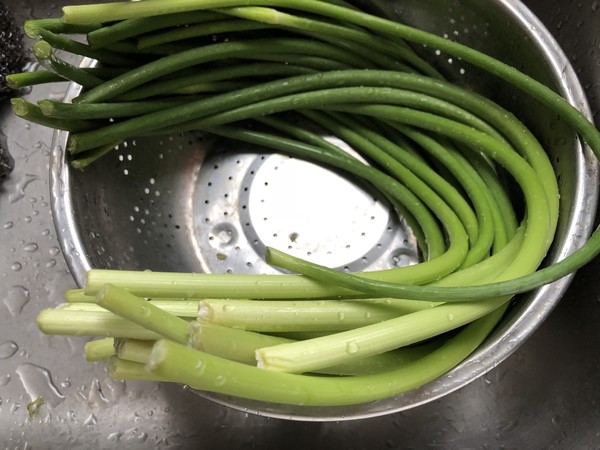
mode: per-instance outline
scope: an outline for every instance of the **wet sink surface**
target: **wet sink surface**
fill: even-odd
[[[600,448],[600,332],[600,295],[598,287],[599,260],[579,272],[563,300],[543,325],[517,352],[493,371],[452,395],[412,410],[383,417],[343,423],[303,423],[264,418],[228,409],[194,396],[176,386],[115,382],[107,378],[103,364],[86,364],[81,357],[81,339],[42,336],[35,327],[35,318],[40,308],[60,303],[64,289],[75,287],[59,249],[49,206],[48,163],[51,132],[14,119],[5,98],[0,105],[0,131],[6,136],[17,165],[11,177],[0,186],[0,412],[0,449],[117,448],[138,449],[231,448],[341,448],[356,449],[395,448],[491,449],[498,448]],[[599,125],[600,106],[600,1],[594,0],[571,1],[529,0],[528,4],[554,34],[577,69]],[[43,2],[13,2],[21,18],[57,15],[56,5],[42,6]],[[46,403],[30,418],[27,404],[40,395]],[[38,95],[61,97],[64,86],[55,86],[51,92],[42,92]]]

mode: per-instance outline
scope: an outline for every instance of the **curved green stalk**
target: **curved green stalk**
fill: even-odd
[[[92,340],[86,343],[84,347],[84,354],[86,361],[91,362],[97,361],[106,360],[115,355],[115,343],[114,338],[110,337]]]
[[[425,210],[405,206],[408,196],[404,196],[401,200],[388,195],[388,199],[396,209],[400,209],[404,217],[409,216],[414,223],[413,228],[417,227],[423,234],[421,245],[426,251],[426,260],[430,260],[441,256],[446,250],[445,238],[437,221],[433,220],[431,214],[425,215]],[[255,119],[259,122],[267,125],[292,136],[307,144],[338,154],[341,152],[340,148],[316,133],[293,125],[285,121],[272,116],[266,116]],[[295,145],[290,141],[274,138],[270,139],[265,135],[263,140],[255,133],[237,131],[221,129],[225,136],[230,138],[235,136],[240,139],[272,148],[281,151],[299,155],[310,158],[313,152],[304,153],[309,148]],[[303,111],[303,115],[308,117],[315,116],[315,112]],[[219,133],[218,129],[211,129],[211,133]],[[384,194],[386,189],[380,189]],[[314,122],[319,123],[318,119]]]
[[[171,29],[157,33],[142,36],[137,39],[137,46],[140,50],[155,46],[187,39],[209,36],[224,33],[246,31],[259,30],[267,28],[268,26],[254,21],[231,19],[224,19],[179,28]]]
[[[116,101],[140,101],[154,96],[163,95],[201,83],[205,83],[217,81],[223,81],[237,78],[256,77],[283,76],[291,76],[295,75],[313,73],[314,70],[293,64],[273,63],[264,62],[266,63],[259,63],[227,66],[208,69],[199,72],[170,79],[158,80],[154,82],[150,82],[121,95],[114,99]]]
[[[21,118],[37,124],[45,126],[50,128],[74,132],[92,129],[95,128],[94,122],[82,120],[65,119],[49,117],[43,114],[39,106],[29,102],[21,98],[11,98],[11,106],[14,113]]]
[[[194,389],[277,403],[317,406],[347,405],[367,402],[385,398],[419,387],[445,373],[471,353],[489,333],[498,319],[498,315],[489,314],[477,322],[470,324],[440,347],[422,358],[396,369],[377,374],[348,377],[329,377],[302,375],[269,371],[216,357],[169,341],[159,341],[153,349],[146,370],[154,375],[187,385]]]
[[[95,311],[71,311],[59,309],[44,309],[38,315],[36,321],[39,330],[45,334],[56,335],[89,336],[123,338],[129,338],[147,340],[147,339],[154,340],[161,338],[161,335],[114,314],[106,311],[99,312]]]
[[[96,303],[106,309],[130,321],[176,342],[187,343],[188,337],[188,322],[174,315],[168,313],[158,307],[143,299],[135,296],[123,289],[110,285],[106,285],[96,294]]]
[[[38,105],[45,116],[67,119],[91,120],[119,118],[135,116],[140,114],[147,113],[181,105],[193,100],[193,98],[185,97],[179,98],[175,97],[152,100],[131,102],[77,104],[67,103],[46,99],[38,101]]]
[[[92,31],[87,34],[87,39],[91,47],[96,48],[102,48],[118,42],[122,41],[147,33],[171,27],[199,23],[210,23],[211,21],[220,20],[226,17],[224,14],[212,11],[201,11],[203,10],[148,17],[139,17],[117,22],[113,24],[106,24],[102,28]]]
[[[442,75],[401,41],[386,39],[358,28],[352,28],[347,25],[339,25],[329,22],[323,22],[306,17],[302,17],[275,11],[274,9],[249,6],[221,9],[224,13],[238,17],[243,17],[250,20],[271,25],[277,28],[292,29],[312,37],[320,39],[325,39],[333,43],[359,43],[363,48],[361,52],[366,58],[370,56],[364,52],[376,52],[382,55],[389,55],[413,68],[410,72],[414,70],[431,77],[441,79]]]
[[[351,160],[346,156],[340,158],[322,149],[268,134],[244,130],[237,130],[231,127],[209,128],[211,132],[280,150],[293,154],[308,157],[312,160],[339,168],[351,174],[359,176],[370,183],[381,191],[391,196],[403,204],[418,220],[424,213],[431,214],[423,206],[418,198],[409,190],[393,178],[365,164]],[[468,237],[462,225],[455,214],[444,214],[450,212],[444,204],[437,201],[435,194],[430,202],[435,203],[440,220],[445,220],[444,226],[448,234],[449,244],[444,254],[419,264],[369,272],[359,275],[374,279],[386,279],[390,283],[395,282],[399,283],[405,280],[412,284],[420,284],[433,281],[450,273],[462,264],[468,251]],[[426,215],[423,220],[431,220]],[[422,226],[425,222],[420,222]]]
[[[51,72],[63,79],[72,81],[80,85],[85,88],[92,88],[103,83],[104,81],[92,74],[74,66],[56,57],[52,47],[48,42],[42,40],[35,42],[32,49],[35,56],[42,66]]]
[[[256,365],[255,353],[257,349],[265,346],[293,342],[292,339],[258,333],[201,321],[191,322],[190,339],[189,346],[206,353],[250,365]],[[352,376],[377,373],[397,368],[402,365],[410,363],[426,355],[440,345],[442,340],[435,340],[428,343],[401,349],[343,364],[324,368],[317,373]],[[126,359],[128,355],[119,355],[119,357]],[[138,362],[147,362],[148,358],[145,353],[146,359]],[[145,343],[144,348],[149,345]]]
[[[199,301],[198,318],[215,324],[260,332],[319,331],[346,330],[379,322],[436,306],[436,303],[381,298],[383,299],[331,300],[297,300],[299,301],[210,299]]]
[[[403,181],[431,210],[436,212],[439,221],[443,223],[450,223],[456,219],[450,217],[444,207],[445,203],[461,221],[466,232],[469,236],[471,247],[465,261],[473,259],[473,253],[479,232],[479,223],[470,206],[456,189],[426,166],[412,160],[412,167],[407,167],[405,162],[393,156],[405,152],[393,143],[367,127],[362,125],[347,115],[334,114],[330,116],[308,111],[307,115],[345,141],[355,150],[385,169],[393,177]],[[476,261],[482,259],[475,256]],[[487,252],[489,246],[483,252]]]
[[[299,54],[325,57],[355,66],[363,66],[363,59],[339,48],[320,42],[307,39],[287,38],[274,41],[270,39],[257,39],[219,43],[190,49],[173,54],[134,68],[124,74],[106,82],[82,94],[77,98],[77,102],[99,102],[108,100],[143,84],[176,71],[204,63],[227,58],[242,57],[246,58],[270,53],[287,55]]]
[[[76,41],[60,34],[56,34],[49,30],[44,28],[32,27],[30,31],[30,37],[43,40],[47,42],[54,48],[66,51],[76,55],[81,55],[99,61],[108,66],[131,67],[134,63],[136,59],[129,58],[110,51],[94,49],[85,44]]]

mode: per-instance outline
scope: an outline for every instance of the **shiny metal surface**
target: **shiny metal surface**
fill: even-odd
[[[596,355],[600,339],[597,327],[600,303],[597,291],[597,262],[579,272],[563,300],[521,348],[492,371],[454,393],[417,408],[374,419],[337,423],[298,423],[260,417],[225,408],[171,386],[114,383],[107,378],[102,365],[87,365],[80,358],[80,339],[44,337],[38,333],[33,320],[40,308],[58,303],[64,289],[75,286],[60,253],[50,214],[47,171],[51,132],[21,123],[11,116],[5,103],[1,105],[0,122],[16,161],[15,173],[0,187],[1,240],[0,275],[2,289],[0,341],[0,442],[4,448],[280,448],[330,447],[365,448],[597,448],[600,437],[600,361]],[[600,111],[600,58],[596,34],[600,27],[600,14],[597,1],[568,2],[528,1],[547,24],[574,63],[595,113]],[[57,11],[42,3],[23,5],[20,15],[42,17]],[[47,400],[30,419],[26,404],[39,395]],[[40,92],[39,96],[53,95],[60,99],[65,88],[58,87],[51,92]]]

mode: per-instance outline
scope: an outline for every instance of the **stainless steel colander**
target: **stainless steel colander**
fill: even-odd
[[[419,262],[415,236],[407,225],[390,213],[387,204],[374,198],[367,187],[356,185],[335,173],[309,163],[239,143],[192,134],[128,140],[119,149],[82,172],[71,170],[65,160],[66,132],[56,132],[52,146],[51,179],[53,214],[62,248],[75,280],[82,285],[87,268],[138,269],[224,273],[276,273],[261,257],[265,246],[279,247],[291,253],[342,270],[371,270]],[[519,2],[508,0],[406,0],[394,2],[365,2],[360,5],[371,11],[440,34],[491,54],[555,88],[576,106],[587,112],[586,98],[568,61],[544,26]],[[449,77],[492,98],[518,115],[541,140],[556,167],[561,191],[561,216],[556,241],[548,258],[556,261],[580,246],[591,229],[597,195],[597,169],[594,159],[568,127],[538,104],[497,79],[465,63],[439,53],[433,62]],[[478,351],[444,377],[411,392],[376,402],[348,407],[304,407],[268,404],[202,393],[217,402],[264,415],[309,420],[338,420],[374,416],[414,407],[450,393],[494,368],[516,349],[546,317],[568,287],[568,278],[520,297],[495,332]],[[79,89],[73,85],[67,92],[67,99],[75,96]]]

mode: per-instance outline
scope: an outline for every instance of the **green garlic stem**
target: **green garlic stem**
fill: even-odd
[[[490,313],[507,302],[507,298],[502,297],[478,302],[445,304],[374,324],[313,339],[258,349],[256,353],[259,367],[270,370],[297,373],[309,372],[333,365],[379,354],[422,341],[470,323]]]
[[[106,360],[115,355],[115,343],[114,338],[110,337],[93,340],[88,342],[84,345],[84,354],[86,361],[91,362],[97,361]]]
[[[179,317],[196,318],[198,311],[198,301],[194,300],[179,301],[165,300],[143,300],[146,302],[143,306],[151,305],[168,313]],[[66,303],[58,307],[57,310],[70,312],[71,311],[87,311],[108,313],[105,308],[95,303],[85,302],[72,302]]]
[[[76,288],[78,289],[70,289],[66,290],[64,294],[64,298],[65,302],[70,303],[95,303],[95,297],[86,295],[84,289]]]
[[[255,353],[257,349],[266,346],[292,342],[290,339],[224,326],[202,321],[191,322],[190,339],[189,346],[198,350],[227,359],[250,365],[256,365]],[[424,345],[410,347],[342,364],[321,369],[317,373],[337,375],[364,375],[394,369],[402,365],[417,360],[439,346],[441,342],[437,340]]]
[[[78,157],[70,157],[69,160],[71,167],[77,170],[82,170],[89,165],[94,162],[98,159],[119,147],[121,141],[107,144],[81,153],[76,156]]]
[[[269,26],[252,21],[231,19],[224,19],[196,25],[192,25],[180,28],[169,29],[160,33],[156,33],[139,37],[137,41],[139,49],[144,49],[163,44],[187,39],[215,35],[223,33],[258,30],[267,28]]]
[[[115,346],[116,354],[120,359],[139,363],[146,364],[155,341],[150,340],[120,339],[118,339]]]
[[[45,334],[58,335],[91,336],[123,338],[127,338],[147,340],[155,340],[161,338],[161,335],[106,311],[101,312],[89,311],[70,311],[58,309],[44,309],[38,315],[36,322],[39,329]]]
[[[345,330],[379,322],[421,310],[434,307],[436,304],[430,302],[408,301],[388,299],[370,299],[342,301],[338,300],[320,300],[316,301],[304,300],[295,301],[210,299],[201,301],[198,310],[198,318],[216,324],[248,330],[264,332],[311,331],[322,331]]]
[[[214,20],[220,20],[225,16],[220,13],[209,11],[196,11],[192,12],[178,13],[153,17],[136,18],[122,21],[111,24],[104,24],[102,28],[92,31],[87,34],[87,38],[91,47],[96,48],[102,48],[115,43],[147,33],[170,27],[198,23],[208,23]]]
[[[193,100],[193,98],[180,98],[174,97],[174,98],[132,102],[109,103],[79,104],[65,103],[48,99],[37,101],[42,113],[48,116],[66,119],[110,119],[134,116],[180,105]]]
[[[104,81],[92,74],[65,62],[54,55],[54,51],[48,42],[41,40],[35,43],[32,48],[33,52],[40,64],[48,70],[54,73],[60,77],[74,82],[85,88],[92,88],[103,83]]]
[[[98,305],[122,317],[147,329],[177,342],[187,343],[188,337],[188,322],[157,307],[142,298],[136,296],[121,288],[108,284],[103,287],[96,295],[96,301]]]
[[[437,378],[455,366],[473,351],[489,333],[500,316],[493,313],[466,327],[438,348],[425,356],[396,369],[375,374],[349,377],[330,377],[303,375],[270,371],[227,360],[195,350],[189,347],[164,340],[158,341],[153,348],[146,369],[156,376],[174,382],[185,384],[194,389],[277,403],[313,406],[327,406],[357,404],[386,398],[421,386]]]
[[[62,19],[56,18],[48,18],[44,19],[29,19],[24,22],[23,27],[25,34],[32,39],[38,38],[40,34],[39,30],[42,29],[49,31],[56,34],[86,34],[102,27],[102,24],[96,23],[82,25],[65,23]]]
[[[321,39],[339,45],[345,45],[367,58],[371,58],[374,54],[390,56],[390,61],[379,66],[387,67],[409,72],[417,71],[433,78],[442,79],[438,71],[420,57],[409,47],[398,41],[392,41],[372,33],[368,33],[358,28],[335,24],[330,22],[323,22],[308,18],[284,13],[268,8],[250,6],[222,9],[226,14],[245,18],[258,23],[268,24],[277,28],[290,29],[313,38]]]
[[[88,130],[95,127],[92,123],[88,121],[71,119],[67,120],[58,118],[49,117],[43,114],[38,106],[27,101],[21,98],[11,98],[11,106],[14,113],[23,119],[40,125],[55,129],[73,132]]]
[[[161,382],[171,381],[147,371],[143,363],[125,360],[115,356],[110,359],[108,365],[108,373],[111,378],[117,380],[131,380],[154,381],[163,381]]]

